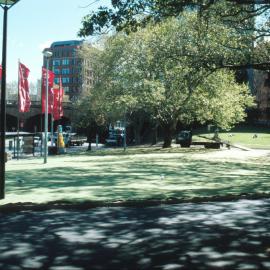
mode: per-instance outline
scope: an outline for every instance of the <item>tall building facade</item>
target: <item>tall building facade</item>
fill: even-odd
[[[78,52],[84,42],[81,40],[71,40],[67,41],[61,41],[53,42],[50,47],[44,50],[49,50],[52,52],[52,56],[49,60],[49,69],[53,71],[55,75],[55,84],[59,84],[60,78],[61,77],[64,90],[66,96],[68,96],[70,101],[75,101],[78,97],[82,91],[83,85],[85,80],[92,80],[92,72],[90,67],[88,71],[85,61],[79,56]],[[43,62],[45,67],[46,60],[44,57]]]
[[[258,123],[263,124],[270,126],[270,72],[255,70],[254,71],[254,79],[255,95],[256,99],[255,100],[257,104],[257,119]]]

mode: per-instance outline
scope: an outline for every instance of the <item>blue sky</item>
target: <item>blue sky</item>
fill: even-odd
[[[105,0],[96,1],[92,0],[21,0],[16,5],[9,10],[8,15],[7,72],[7,82],[17,80],[17,67],[18,59],[30,68],[30,75],[29,79],[34,82],[41,77],[42,57],[42,50],[53,42],[65,40],[82,39],[77,36],[83,16],[87,15],[91,10],[95,10],[99,5],[104,5],[111,1]],[[0,35],[1,39],[0,50],[0,58],[2,50],[2,32],[3,10],[0,8]]]

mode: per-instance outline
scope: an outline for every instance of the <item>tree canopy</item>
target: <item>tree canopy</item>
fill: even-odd
[[[79,32],[79,36],[86,36],[104,32],[113,29],[120,31],[124,30],[127,33],[137,31],[138,28],[144,27],[150,23],[158,23],[170,17],[177,17],[182,16],[183,12],[192,10],[197,12],[201,21],[208,25],[213,23],[213,16],[221,24],[228,26],[235,31],[241,33],[242,37],[250,36],[249,48],[246,49],[246,56],[245,61],[240,63],[236,61],[230,64],[235,68],[246,68],[253,67],[266,70],[270,69],[270,62],[269,58],[270,46],[259,47],[256,49],[253,48],[265,37],[270,37],[270,5],[269,1],[265,0],[254,1],[250,0],[204,0],[200,1],[196,0],[138,0],[111,0],[111,7],[100,7],[97,12],[93,12],[83,18],[82,23],[82,27]],[[268,57],[262,60],[256,55],[267,55]],[[231,51],[238,49],[242,50],[242,48],[231,47]],[[264,52],[261,51],[263,47]]]
[[[157,123],[163,128],[165,136],[164,146],[170,146],[173,134],[177,123],[189,124],[195,121],[202,123],[210,122],[222,128],[228,129],[238,122],[244,119],[246,106],[252,104],[252,99],[249,95],[247,87],[236,83],[232,72],[220,69],[220,64],[229,65],[231,58],[235,59],[235,53],[227,48],[239,47],[244,49],[236,52],[240,62],[245,58],[244,50],[250,40],[243,40],[237,32],[215,21],[208,25],[204,22],[199,22],[200,18],[193,12],[184,12],[182,17],[167,19],[159,24],[151,24],[130,35],[121,32],[115,36],[108,38],[102,50],[90,49],[91,53],[89,54],[97,80],[93,88],[97,96],[99,110],[103,111],[105,115],[109,115],[111,119],[119,119],[125,115],[129,117],[133,115],[148,115],[152,121]]]

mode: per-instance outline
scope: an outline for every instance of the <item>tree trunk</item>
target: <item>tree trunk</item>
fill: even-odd
[[[156,124],[152,130],[152,145],[156,145],[157,143],[157,133],[158,127]]]
[[[174,126],[176,126],[172,123],[167,123],[169,124],[164,124],[163,127],[164,135],[164,139],[163,148],[167,148],[171,147],[172,139],[175,127],[174,129]]]
[[[87,138],[88,146],[87,151],[91,151],[92,150],[91,145],[91,129],[89,128],[87,128]]]
[[[138,145],[141,143],[140,128],[139,126],[135,125],[134,128],[134,134],[135,144]]]
[[[140,115],[135,119],[134,124],[134,134],[135,144],[138,145],[141,143],[141,132],[144,121],[142,117]]]
[[[92,150],[91,145],[91,140],[90,142],[89,140],[88,145],[87,151],[91,151]]]

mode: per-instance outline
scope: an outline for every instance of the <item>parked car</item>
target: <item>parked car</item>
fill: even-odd
[[[117,128],[112,128],[109,130],[109,134],[108,138],[105,141],[107,146],[121,146],[123,145],[124,135],[124,128],[120,127],[115,127]]]
[[[86,137],[75,134],[76,135],[70,135],[67,140],[67,147],[72,146],[82,146],[86,141],[87,143],[87,139]]]

